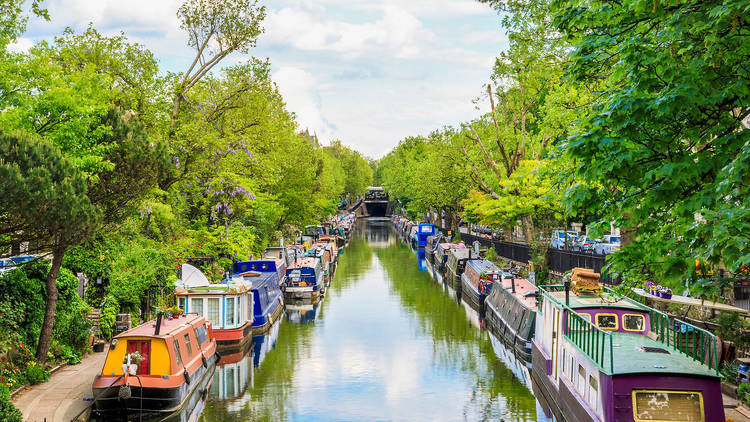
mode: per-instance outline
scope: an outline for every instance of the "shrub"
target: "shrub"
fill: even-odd
[[[10,396],[10,391],[6,385],[0,385],[0,422],[23,422],[23,417],[21,412],[14,405],[11,401]]]
[[[739,385],[738,390],[738,398],[743,402],[747,404],[750,404],[750,383],[748,382],[744,382]]]
[[[26,368],[24,372],[24,375],[28,383],[33,385],[45,382],[49,379],[50,375],[49,371],[45,370],[42,366],[35,362],[31,362]]]

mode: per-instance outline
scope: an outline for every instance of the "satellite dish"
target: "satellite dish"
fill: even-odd
[[[186,289],[197,287],[209,286],[210,283],[204,274],[200,270],[189,264],[182,264],[182,281]]]

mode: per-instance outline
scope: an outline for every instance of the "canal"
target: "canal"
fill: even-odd
[[[444,286],[419,266],[413,250],[397,239],[390,221],[359,221],[356,233],[341,256],[336,275],[324,299],[320,303],[300,302],[288,304],[285,317],[266,335],[254,338],[253,348],[245,354],[224,357],[214,376],[207,398],[197,403],[191,416],[206,422],[231,420],[264,421],[332,421],[418,420],[441,421],[467,420],[544,421],[533,396],[525,384],[523,372],[505,357],[499,344],[494,344],[487,331],[478,329],[479,319],[455,301]]]

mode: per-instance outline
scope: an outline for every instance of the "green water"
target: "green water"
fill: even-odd
[[[477,317],[452,299],[443,286],[419,268],[416,257],[406,244],[397,241],[388,221],[362,221],[352,240],[341,256],[336,275],[323,301],[317,304],[293,303],[268,336],[260,338],[244,359],[218,368],[206,402],[199,405],[200,421],[250,420],[265,421],[376,421],[385,420],[442,421],[469,420],[538,421],[536,401],[528,389],[497,356],[487,331],[480,330],[469,320]]]

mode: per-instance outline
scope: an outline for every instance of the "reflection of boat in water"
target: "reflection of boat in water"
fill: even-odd
[[[314,322],[318,308],[322,299],[315,298],[313,299],[305,299],[289,301],[289,302],[285,304],[287,320],[293,323],[309,323]]]
[[[245,396],[245,392],[252,383],[254,370],[253,361],[253,347],[247,347],[239,350],[234,353],[223,356],[217,366],[212,383],[209,395],[211,400],[215,400],[229,402],[225,405],[231,412],[238,411],[245,405],[244,400],[238,400]]]
[[[461,299],[460,304],[465,310],[467,317],[472,325],[479,329],[483,327],[484,323],[483,319],[477,310],[473,309],[470,304],[469,304]]]
[[[532,387],[530,370],[526,363],[516,358],[513,352],[506,347],[505,344],[492,333],[488,332],[490,340],[496,355],[505,366],[509,368],[519,381],[531,391]]]
[[[209,374],[202,382],[198,388],[194,390],[192,394],[188,397],[182,410],[158,421],[163,422],[197,422],[205,406],[207,397],[210,391],[211,385],[214,375]]]
[[[271,326],[271,327],[264,335],[253,336],[253,363],[255,367],[259,367],[262,363],[266,354],[274,348],[279,334],[279,329],[282,322],[281,319]]]

